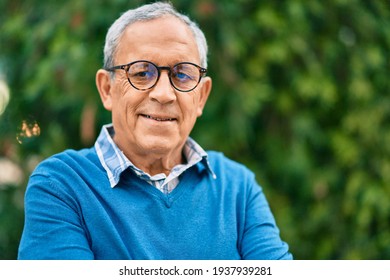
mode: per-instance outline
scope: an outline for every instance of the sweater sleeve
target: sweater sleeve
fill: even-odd
[[[82,219],[78,213],[77,208],[77,203],[71,195],[66,191],[66,187],[53,180],[49,177],[41,174],[33,174],[30,179],[26,192],[25,199],[25,224],[19,249],[18,255],[18,259],[93,259],[93,255],[84,228]]]
[[[278,228],[272,213],[262,189],[253,178],[252,182],[247,193],[246,202],[245,220],[244,231],[241,243],[241,255],[243,259],[292,259],[292,256],[286,243],[281,240]]]

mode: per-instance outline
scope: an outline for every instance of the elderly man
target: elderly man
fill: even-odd
[[[19,259],[291,259],[287,244],[280,239],[279,232],[265,197],[253,174],[243,166],[224,157],[221,153],[211,152],[206,153],[189,135],[197,119],[201,115],[212,86],[211,78],[206,76],[207,56],[207,45],[202,31],[187,17],[177,12],[170,4],[157,2],[127,12],[114,22],[107,34],[104,52],[104,68],[96,73],[96,83],[104,107],[112,113],[112,124],[104,126],[93,148],[78,151],[68,150],[46,160],[39,165],[31,176],[26,193],[25,208],[26,213],[25,226],[19,250]]]

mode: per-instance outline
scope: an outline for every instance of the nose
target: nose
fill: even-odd
[[[160,103],[161,104],[165,104],[174,102],[176,100],[176,96],[175,91],[170,82],[169,76],[169,72],[167,71],[162,71],[159,79],[156,84],[151,90],[149,93],[149,98]]]

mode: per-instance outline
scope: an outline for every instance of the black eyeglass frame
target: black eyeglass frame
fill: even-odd
[[[114,66],[113,67],[105,68],[103,69],[110,72],[114,72],[116,70],[125,70],[127,79],[132,86],[136,89],[141,91],[145,91],[150,89],[154,87],[158,82],[161,75],[161,71],[163,70],[167,70],[170,83],[175,89],[181,92],[189,92],[195,89],[199,84],[202,78],[202,77],[206,76],[207,70],[207,69],[200,66],[194,63],[190,62],[180,62],[176,64],[172,67],[166,66],[158,66],[154,63],[146,60],[138,60],[127,64]],[[137,88],[131,81],[130,79],[128,70],[134,63],[144,62],[152,64],[157,70],[158,74],[157,78],[154,84],[148,88],[144,89]],[[172,71],[172,68],[182,64],[189,64],[195,66],[199,71],[199,78],[195,86],[192,88],[188,90],[183,90],[176,87],[172,81],[171,75]]]

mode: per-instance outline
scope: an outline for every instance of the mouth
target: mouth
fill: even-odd
[[[176,118],[172,118],[163,116],[155,116],[151,115],[141,114],[142,117],[153,120],[160,122],[169,122],[178,120]]]

